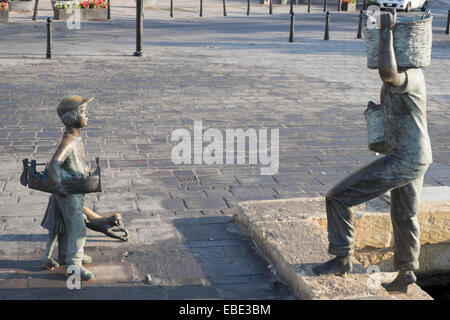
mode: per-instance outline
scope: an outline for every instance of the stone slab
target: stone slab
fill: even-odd
[[[416,285],[411,286],[407,295],[393,294],[386,291],[380,284],[394,278],[396,273],[383,272],[371,273],[371,268],[366,269],[355,259],[353,272],[345,277],[330,275],[315,276],[312,270],[314,266],[331,258],[328,252],[328,242],[326,228],[325,202],[321,196],[314,198],[301,198],[242,202],[234,213],[234,217],[238,225],[257,246],[269,262],[273,264],[278,274],[290,287],[300,299],[318,299],[322,300],[335,299],[366,299],[424,300],[433,299]],[[390,239],[376,239],[376,233],[389,225],[389,204],[381,199],[376,199],[355,208],[355,223],[374,227],[375,231],[372,235],[366,236],[366,230],[357,236],[362,243],[367,246],[366,242],[377,241],[385,246],[390,245]],[[424,203],[423,210],[428,210],[436,204],[430,201]],[[445,216],[448,213],[437,210],[436,212]]]

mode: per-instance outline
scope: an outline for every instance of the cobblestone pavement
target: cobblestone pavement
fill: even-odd
[[[166,3],[145,12],[144,57],[135,58],[135,20],[134,1],[112,1],[112,20],[105,22],[82,22],[80,30],[69,30],[64,22],[54,21],[54,60],[45,60],[45,18],[51,15],[50,4],[42,3],[37,23],[28,15],[11,13],[10,24],[2,26],[0,41],[0,245],[0,298],[140,299],[233,298],[287,299],[292,297],[287,289],[275,279],[267,265],[247,240],[238,233],[230,209],[242,200],[321,196],[340,179],[378,156],[368,150],[363,113],[368,100],[378,100],[381,83],[376,70],[367,70],[363,39],[356,39],[358,14],[331,11],[330,41],[323,41],[324,19],[321,3],[314,4],[312,13],[307,14],[305,6],[296,6],[295,43],[289,43],[289,6],[274,6],[274,15],[268,15],[268,7],[253,2],[250,16],[246,16],[246,1],[228,1],[228,17],[222,17],[222,0],[206,1],[202,18],[198,17],[198,1],[175,1],[175,17],[171,20]],[[121,243],[89,231],[86,251],[94,257],[92,268],[99,275],[97,280],[83,285],[83,290],[66,290],[62,271],[42,272],[38,264],[47,236],[39,225],[47,203],[47,195],[20,186],[21,160],[26,157],[44,162],[50,159],[63,129],[54,109],[58,99],[71,94],[96,97],[89,107],[91,118],[83,133],[87,155],[92,167],[95,157],[101,158],[104,192],[87,196],[87,205],[104,216],[119,210],[131,235],[130,243]],[[191,131],[195,120],[203,122],[203,129],[279,129],[280,172],[267,176],[260,175],[260,167],[256,165],[175,165],[171,160],[173,130],[183,128]],[[424,70],[427,82],[429,131],[433,148],[434,161],[425,178],[426,186],[450,185],[449,136],[450,38],[444,34],[448,3],[436,1],[430,6],[434,16],[432,65]],[[151,274],[154,281],[150,286],[143,283],[145,274]]]

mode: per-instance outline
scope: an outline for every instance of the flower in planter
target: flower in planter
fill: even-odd
[[[8,4],[2,1],[1,3],[0,1],[0,10],[3,11],[8,9]]]

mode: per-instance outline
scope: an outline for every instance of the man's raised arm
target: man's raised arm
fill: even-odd
[[[405,79],[405,74],[398,72],[396,59],[393,44],[393,36],[392,29],[395,25],[396,21],[396,10],[393,15],[390,12],[381,14],[380,19],[380,27],[379,34],[380,32],[379,43],[378,64],[379,74],[383,82],[390,84],[394,86],[400,86],[404,83]]]

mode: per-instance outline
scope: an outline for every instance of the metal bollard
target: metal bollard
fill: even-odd
[[[311,0],[308,0],[308,7],[307,12],[310,13],[311,11]]]
[[[247,0],[247,15],[250,15],[250,0]]]
[[[327,11],[326,16],[325,31],[324,40],[329,40],[329,27],[330,15],[329,11]]]
[[[47,18],[47,48],[46,57],[47,59],[51,59],[52,57],[52,33],[51,24],[52,20],[49,18]]]
[[[136,0],[136,51],[134,52],[134,56],[142,56],[143,54],[143,41],[142,37],[143,27],[143,18],[142,20],[143,14],[143,0]]]
[[[269,14],[273,14],[272,1],[273,0],[269,0]]]
[[[226,16],[227,16],[226,7],[226,0],[223,0],[223,15]]]
[[[107,3],[108,8],[107,9],[107,19],[110,20],[111,20],[111,11],[110,4],[110,0],[108,0]]]
[[[39,0],[35,0],[34,12],[33,15],[32,20],[35,21],[36,21],[37,17],[38,9]]]
[[[363,36],[361,35],[362,29],[362,18],[363,10],[360,10],[359,20],[358,27],[357,38],[359,39]]]
[[[199,16],[202,17],[203,15],[203,0],[200,0],[200,11]]]
[[[173,17],[173,10],[174,12],[173,4],[173,0],[170,0],[170,17]]]
[[[450,24],[450,11],[449,9],[448,14],[447,23],[446,30],[445,34],[449,34]]]
[[[294,42],[294,26],[295,14],[293,11],[290,15],[290,31],[289,42]]]
[[[327,10],[327,0],[324,0],[324,3],[323,12],[326,12]]]
[[[338,6],[337,11],[340,12],[341,11],[342,1],[343,0],[338,0]]]

